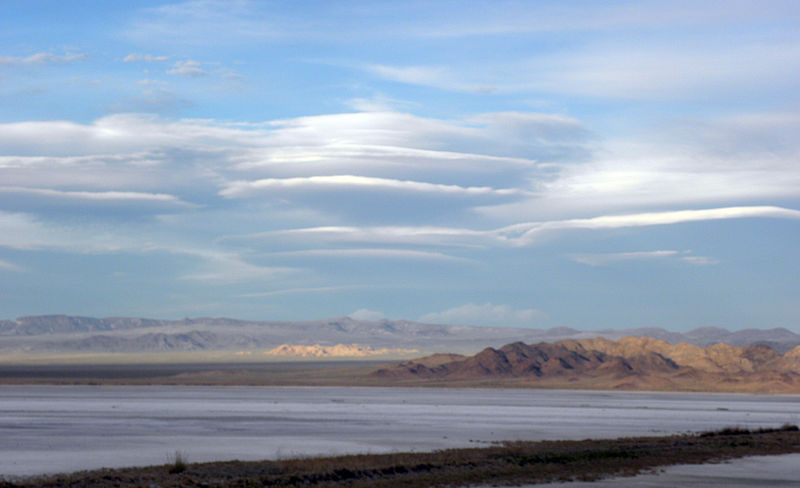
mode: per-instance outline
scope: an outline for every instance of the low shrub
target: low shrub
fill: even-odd
[[[187,467],[187,460],[185,454],[180,451],[176,450],[173,456],[168,456],[168,472],[171,474],[177,474],[186,471]]]

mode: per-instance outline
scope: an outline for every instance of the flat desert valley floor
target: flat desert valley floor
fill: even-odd
[[[241,459],[248,460],[342,453],[409,451],[485,445],[496,440],[576,439],[668,434],[714,429],[735,425],[756,429],[800,421],[800,396],[632,392],[559,391],[547,390],[344,387],[207,387],[121,386],[2,386],[0,392],[0,475],[19,476],[97,468],[165,463],[176,450],[185,454],[190,461]]]

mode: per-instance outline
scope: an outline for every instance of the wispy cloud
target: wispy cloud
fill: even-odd
[[[353,290],[358,290],[372,287],[362,285],[339,285],[335,286],[309,287],[280,289],[262,292],[250,293],[239,295],[242,298],[254,298],[275,296],[299,294],[320,293],[326,293]]]
[[[574,229],[587,229],[592,230],[681,224],[681,223],[717,220],[749,218],[779,218],[800,219],[800,210],[769,206],[757,206],[755,207],[732,207],[708,209],[641,213],[635,214],[602,216],[585,219],[572,219],[556,221],[522,223],[499,229],[494,232],[503,239],[518,245],[527,245],[535,242],[539,234],[544,232]]]
[[[381,312],[363,308],[351,313],[347,315],[355,320],[372,321],[378,321],[385,318],[385,315]]]
[[[312,240],[316,242],[337,243],[384,244],[447,246],[479,246],[498,245],[498,240],[492,231],[474,230],[459,228],[424,226],[409,227],[405,226],[362,227],[354,226],[324,226],[319,227],[291,229],[236,236],[229,236],[227,240],[238,241],[250,241],[284,239],[302,242]]]
[[[386,13],[399,18],[394,30],[384,29],[383,35],[401,35],[426,38],[468,38],[561,32],[574,35],[609,32],[637,32],[644,29],[657,32],[664,28],[691,28],[708,24],[731,23],[735,24],[744,19],[779,19],[783,16],[796,16],[798,12],[794,5],[783,2],[769,2],[765,5],[756,5],[749,2],[725,2],[711,1],[702,3],[678,1],[667,3],[588,2],[530,3],[506,1],[488,3],[476,1],[460,2],[461,10],[447,9],[446,14],[434,15],[426,2],[409,2],[400,9],[387,9]],[[407,18],[398,14],[408,12]]]
[[[593,97],[649,100],[722,98],[751,91],[755,88],[784,90],[800,79],[793,67],[800,63],[800,49],[795,41],[778,38],[755,43],[731,39],[729,43],[685,42],[677,45],[670,39],[641,40],[637,42],[599,43],[563,51],[549,52],[511,60],[483,59],[478,66],[473,62],[463,65],[364,65],[362,69],[378,78],[396,82],[462,92],[543,93],[589,96]]]
[[[172,68],[166,71],[167,74],[188,77],[192,78],[205,76],[209,74],[209,72],[202,68],[202,63],[192,60],[182,60],[175,63]]]
[[[245,261],[239,257],[231,254],[217,253],[208,253],[207,258],[201,264],[198,270],[186,274],[180,277],[181,279],[203,283],[218,284],[226,284],[265,280],[265,279],[278,281],[297,274],[299,270],[295,268],[256,265]]]
[[[455,77],[447,68],[438,66],[399,66],[377,65],[368,65],[363,68],[378,77],[392,81],[410,84],[432,86],[442,88],[449,88],[469,91],[466,86],[455,81]]]
[[[54,64],[67,64],[84,60],[89,57],[87,53],[68,53],[60,55],[44,52],[39,52],[26,57],[0,56],[0,65],[17,65]]]
[[[345,190],[358,188],[367,189],[445,194],[462,195],[491,195],[502,196],[517,195],[524,192],[516,189],[496,189],[489,187],[468,187],[407,180],[400,180],[350,175],[334,175],[330,176],[321,176],[286,178],[272,178],[253,181],[235,181],[228,184],[226,188],[220,191],[221,195],[228,197],[240,197],[263,191],[287,189],[316,189],[337,188]]]
[[[5,271],[17,272],[21,272],[25,269],[15,264],[8,262],[9,261],[0,260],[0,272]]]
[[[475,262],[471,260],[438,252],[403,249],[375,248],[350,248],[348,249],[311,249],[271,253],[270,256],[295,257],[305,258],[312,257],[337,258],[350,260],[371,259],[391,259],[425,261],[447,261],[463,263]]]
[[[49,200],[54,204],[67,202],[84,203],[96,203],[100,205],[106,205],[118,203],[148,203],[159,204],[163,206],[192,207],[197,206],[183,201],[173,195],[156,193],[108,191],[99,192],[83,191],[64,191],[42,188],[33,188],[0,186],[0,198],[4,195],[16,195],[36,197],[38,204]]]
[[[128,63],[143,62],[148,63],[168,61],[169,57],[167,56],[159,56],[147,54],[131,53],[126,56],[122,61]]]
[[[313,239],[326,242],[388,243],[441,246],[504,246],[521,247],[536,244],[542,234],[570,230],[595,230],[667,225],[715,220],[751,218],[777,218],[800,219],[800,210],[769,206],[735,207],[602,216],[585,219],[572,219],[521,223],[490,230],[477,230],[462,228],[434,227],[402,227],[398,226],[374,227],[351,227],[333,226],[282,230],[237,237],[241,239],[255,239],[273,237],[296,239]]]
[[[621,262],[632,261],[642,261],[672,259],[699,266],[714,265],[720,263],[716,259],[704,256],[699,256],[691,255],[691,251],[661,250],[655,251],[637,251],[631,252],[609,253],[570,254],[566,257],[576,262],[592,266],[605,266]]]
[[[127,37],[139,42],[150,42],[158,44],[172,43],[184,45],[227,45],[256,40],[279,39],[299,33],[315,34],[314,30],[308,26],[308,20],[298,16],[287,16],[271,6],[245,0],[192,0],[143,9],[122,33]],[[209,36],[208,32],[214,32],[215,36]]]
[[[545,314],[538,310],[530,308],[526,309],[517,309],[507,305],[496,305],[489,302],[482,304],[470,303],[439,312],[435,312],[423,315],[419,318],[419,322],[468,325],[517,326],[527,326],[546,318]]]
[[[187,257],[193,264],[185,265],[192,269],[179,277],[184,280],[215,285],[268,280],[273,283],[279,283],[294,277],[302,276],[304,272],[298,268],[263,265],[252,263],[236,253],[193,242],[189,243],[169,232],[156,232],[152,229],[144,236],[138,228],[131,228],[123,223],[87,224],[77,227],[50,222],[44,222],[27,214],[0,211],[0,247],[26,251],[27,250],[54,251],[88,255],[117,254],[142,255],[163,254]]]

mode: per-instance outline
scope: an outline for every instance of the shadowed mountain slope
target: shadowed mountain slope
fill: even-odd
[[[434,383],[439,384],[473,382],[484,386],[493,382],[499,386],[526,386],[592,388],[703,390],[716,391],[800,392],[800,347],[782,355],[763,345],[742,348],[720,344],[705,348],[684,343],[675,345],[650,338],[628,337],[615,341],[600,338],[584,340],[565,340],[553,343],[526,344],[519,342],[509,344],[498,349],[486,348],[474,356],[464,357],[455,356],[448,362],[440,355],[436,361],[424,358],[402,362],[375,370],[370,377],[391,383],[410,384]]]

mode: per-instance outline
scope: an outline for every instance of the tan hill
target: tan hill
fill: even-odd
[[[273,349],[264,352],[265,355],[305,357],[358,357],[381,356],[406,356],[420,352],[415,349],[404,349],[382,348],[377,349],[367,346],[356,344],[339,344],[331,346],[323,346],[318,344],[309,346],[303,345],[294,345],[284,344]]]
[[[405,384],[435,383],[440,384],[589,388],[707,391],[723,391],[800,393],[800,347],[781,355],[766,346],[733,347],[725,344],[703,347],[683,343],[674,345],[650,338],[626,337],[615,341],[601,338],[563,341],[530,345],[518,342],[497,349],[487,348],[473,356],[441,355],[407,361],[375,370],[370,377],[376,380]]]

